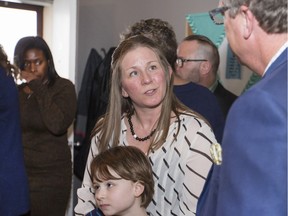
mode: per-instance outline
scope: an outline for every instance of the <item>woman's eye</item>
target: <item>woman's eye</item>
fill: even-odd
[[[129,75],[131,76],[129,77],[137,76],[138,72],[137,71],[133,71],[132,72],[131,71]]]
[[[150,71],[156,70],[158,67],[155,65],[151,65],[149,69],[150,69]]]
[[[42,62],[39,60],[38,59],[35,63],[36,66],[39,66]]]
[[[24,62],[24,67],[26,68],[30,66],[30,63],[28,62]]]

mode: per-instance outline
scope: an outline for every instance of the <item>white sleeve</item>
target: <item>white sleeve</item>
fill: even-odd
[[[197,133],[190,136],[190,134],[186,134],[187,136],[187,140],[190,144],[190,148],[189,152],[186,156],[186,160],[185,173],[183,185],[183,196],[180,202],[180,208],[186,213],[183,215],[194,215],[196,212],[196,207],[198,202],[198,198],[199,198],[204,186],[208,174],[213,163],[210,154],[210,148],[211,144],[216,142],[215,136],[212,131],[208,125],[203,125],[197,132]],[[186,210],[190,209],[190,211]]]
[[[86,167],[83,180],[82,185],[77,191],[78,202],[74,209],[75,215],[84,215],[90,212],[96,208],[95,197],[94,189],[93,189],[91,177],[90,165],[93,159],[98,153],[98,149],[95,142],[96,138],[96,136],[91,139],[91,144],[90,149],[87,160]]]

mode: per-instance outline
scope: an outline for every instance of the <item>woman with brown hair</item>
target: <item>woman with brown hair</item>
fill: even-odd
[[[129,146],[134,146],[142,150],[148,157],[153,169],[154,185],[155,192],[152,201],[147,208],[148,215],[194,215],[198,198],[204,185],[206,177],[213,163],[210,154],[210,145],[217,141],[209,125],[197,114],[178,101],[173,92],[173,80],[172,69],[160,48],[152,40],[140,35],[123,40],[113,53],[112,68],[112,78],[109,104],[107,114],[97,122],[95,129],[87,162],[87,166],[82,186],[78,191],[78,204],[75,208],[76,215],[85,215],[96,207],[93,194],[90,166],[93,157],[109,148],[120,145]]]

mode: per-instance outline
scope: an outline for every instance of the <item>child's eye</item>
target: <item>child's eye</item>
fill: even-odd
[[[113,186],[113,184],[108,182],[107,184],[106,184],[108,188],[109,188]]]
[[[99,189],[100,185],[98,183],[94,182],[93,181],[93,185],[92,185],[95,190]]]
[[[97,190],[101,187],[98,185],[93,185],[93,187],[96,191]]]

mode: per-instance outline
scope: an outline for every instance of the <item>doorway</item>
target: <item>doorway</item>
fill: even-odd
[[[8,57],[9,61],[13,63],[14,47],[15,49],[16,44],[20,38],[27,36],[42,36],[43,32],[43,6],[37,6],[25,4],[20,4],[8,2],[0,2],[0,27],[1,25],[0,43],[3,47]]]

